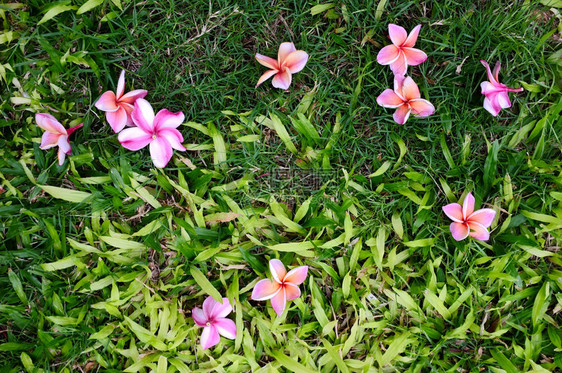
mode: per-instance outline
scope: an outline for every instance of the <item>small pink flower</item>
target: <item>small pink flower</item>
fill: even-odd
[[[286,302],[298,298],[301,294],[300,290],[298,286],[303,283],[307,275],[308,266],[302,266],[294,268],[287,273],[283,264],[279,259],[273,259],[269,261],[270,271],[274,280],[265,279],[258,281],[252,292],[251,299],[259,301],[271,299],[271,304],[278,316],[281,316],[286,306]]]
[[[116,134],[119,132],[126,126],[132,126],[133,124],[131,117],[134,103],[138,98],[144,98],[147,94],[147,90],[134,90],[124,95],[125,83],[125,70],[122,70],[119,78],[116,92],[107,91],[102,94],[95,104],[96,107],[106,113],[106,119]]]
[[[119,133],[118,139],[122,146],[130,150],[136,151],[150,144],[150,152],[152,160],[155,166],[159,168],[164,168],[170,160],[173,154],[173,149],[184,151],[187,149],[181,144],[184,140],[182,135],[176,128],[183,123],[185,117],[183,112],[173,113],[165,109],[161,110],[155,115],[152,106],[145,100],[141,98],[135,101],[133,110],[131,116],[135,127],[125,129]]]
[[[404,124],[412,113],[417,116],[424,117],[431,115],[435,112],[435,108],[429,101],[422,99],[418,87],[411,77],[406,77],[399,75],[394,75],[394,90],[388,88],[377,97],[377,103],[381,106],[388,108],[395,108],[397,109],[393,116],[396,123],[400,124]]]
[[[511,103],[507,92],[519,92],[523,91],[523,88],[514,89],[506,87],[506,85],[499,82],[499,72],[501,65],[499,61],[497,63],[492,74],[489,66],[487,62],[481,59],[481,62],[486,68],[489,81],[485,81],[481,83],[481,93],[485,95],[484,108],[494,116],[498,115],[501,109],[511,107]]]
[[[71,154],[72,150],[68,138],[72,133],[83,126],[82,123],[66,130],[52,115],[45,113],[36,113],[36,121],[38,126],[45,131],[42,137],[40,148],[44,150],[57,146],[59,147],[58,153],[59,165],[63,165],[66,154]]]
[[[408,35],[406,31],[403,27],[393,24],[389,24],[389,35],[393,44],[386,46],[380,50],[377,56],[377,62],[382,65],[389,65],[394,74],[403,75],[406,73],[408,65],[416,66],[422,63],[427,59],[427,55],[422,51],[413,47],[417,40],[421,25],[416,26]]]
[[[292,42],[285,42],[280,45],[278,52],[278,60],[260,54],[256,54],[256,59],[260,64],[269,68],[269,70],[261,76],[256,85],[257,87],[269,78],[273,76],[272,84],[275,88],[288,89],[292,80],[292,74],[299,72],[305,67],[309,57],[307,53],[301,50],[296,50],[296,48]]]
[[[204,327],[201,337],[201,345],[204,350],[214,346],[219,343],[221,335],[229,339],[235,339],[237,331],[236,326],[233,320],[226,318],[226,316],[232,312],[232,307],[229,302],[228,298],[222,298],[222,305],[210,296],[203,302],[203,308],[194,308],[192,311],[192,317],[195,323],[199,326]]]
[[[491,224],[497,212],[492,209],[486,208],[474,211],[475,200],[472,194],[468,193],[463,202],[462,208],[459,203],[452,203],[447,205],[442,208],[445,213],[453,222],[450,226],[450,230],[455,240],[460,241],[464,239],[469,235],[479,240],[486,241],[489,239],[489,233],[487,229]]]

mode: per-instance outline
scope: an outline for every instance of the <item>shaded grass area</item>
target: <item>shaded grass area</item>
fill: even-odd
[[[424,371],[435,370],[552,371],[562,368],[560,323],[562,263],[559,256],[561,219],[560,112],[559,18],[548,7],[527,2],[463,2],[445,1],[388,3],[377,20],[377,2],[346,1],[312,16],[313,5],[302,2],[128,2],[108,1],[79,16],[72,8],[37,26],[51,5],[38,0],[3,10],[4,41],[0,55],[2,90],[0,152],[2,247],[0,254],[0,311],[0,353],[5,364],[0,371],[186,371]],[[177,154],[165,171],[153,169],[147,151],[131,152],[123,149],[93,103],[103,91],[114,88],[121,68],[127,69],[127,88],[145,88],[154,107],[184,112],[189,123],[182,128],[189,152]],[[377,106],[375,98],[393,82],[389,68],[376,64],[376,53],[389,42],[386,36],[389,21],[411,28],[423,24],[417,46],[430,56],[425,63],[408,71],[437,109],[435,115],[399,126],[392,121],[392,111]],[[301,288],[303,294],[280,319],[266,303],[248,300],[256,280],[268,276],[267,259],[277,257],[289,267],[310,265],[310,276]],[[214,288],[235,303],[236,341],[223,340],[215,349],[202,351],[190,313]],[[458,200],[471,190],[479,205],[497,210],[491,241],[453,241],[440,206]],[[253,60],[256,52],[275,57],[279,43],[290,40],[312,56],[287,93],[265,84],[253,89],[264,68]],[[84,122],[84,129],[72,135],[73,155],[61,168],[56,163],[56,153],[40,151],[34,112],[50,112],[67,125]],[[512,96],[513,106],[494,119],[483,108],[479,85],[486,73],[479,60],[502,61],[501,81],[512,87],[523,86],[527,91]],[[289,139],[279,135],[279,123],[290,133]],[[72,196],[67,189],[77,189],[87,194]]]

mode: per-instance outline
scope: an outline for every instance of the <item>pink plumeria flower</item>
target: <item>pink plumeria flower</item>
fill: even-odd
[[[406,77],[399,75],[394,75],[394,90],[390,89],[385,89],[377,98],[377,103],[381,106],[388,108],[395,108],[397,109],[393,116],[396,123],[403,124],[407,121],[411,113],[417,116],[424,117],[431,115],[435,112],[435,108],[429,101],[422,99],[418,87],[411,77]]]
[[[298,298],[301,294],[300,290],[298,286],[303,283],[307,276],[308,266],[303,266],[297,267],[287,272],[282,262],[276,258],[269,261],[270,271],[274,280],[265,279],[258,281],[252,292],[251,299],[259,301],[264,300],[271,300],[271,305],[279,317],[286,308],[286,302]]]
[[[457,203],[452,203],[447,205],[442,208],[445,213],[453,222],[450,226],[450,230],[454,239],[457,241],[463,240],[470,235],[470,236],[479,240],[486,241],[489,239],[489,233],[487,228],[491,225],[497,212],[492,209],[486,208],[474,211],[475,200],[472,194],[468,193],[463,202],[462,206]]]
[[[140,98],[144,98],[147,94],[147,90],[134,90],[125,94],[124,95],[125,83],[125,70],[122,70],[119,78],[116,92],[107,91],[102,94],[95,104],[96,107],[106,113],[106,119],[116,134],[119,132],[126,126],[132,126],[133,124],[131,116],[134,106],[135,101]]]
[[[261,76],[256,85],[257,87],[269,78],[273,76],[272,84],[276,88],[287,90],[291,84],[292,78],[292,74],[299,72],[305,67],[309,57],[307,53],[301,50],[296,50],[295,45],[291,42],[284,42],[279,47],[277,60],[260,54],[256,54],[256,59],[260,64],[269,68],[269,70]]]
[[[82,123],[68,129],[64,128],[61,123],[56,120],[56,118],[49,114],[45,113],[36,113],[36,121],[38,126],[46,132],[42,136],[40,148],[44,150],[57,146],[59,147],[58,154],[59,165],[63,165],[66,155],[71,154],[72,150],[68,138],[72,133],[83,126]]]
[[[201,337],[201,345],[203,349],[207,349],[218,344],[220,340],[220,334],[226,338],[231,339],[236,339],[236,326],[233,320],[226,318],[227,315],[231,313],[233,309],[229,302],[228,298],[222,298],[222,305],[210,296],[203,302],[202,310],[201,308],[194,308],[192,311],[192,316],[195,323],[199,326],[204,327]]]
[[[422,63],[427,59],[427,55],[422,51],[413,47],[417,40],[421,25],[416,26],[408,35],[406,31],[403,27],[393,24],[389,24],[389,35],[393,44],[386,46],[380,50],[377,56],[377,62],[382,65],[389,65],[394,74],[403,75],[406,73],[408,65],[416,66]]]
[[[170,160],[173,154],[173,149],[184,151],[187,149],[181,144],[184,140],[182,135],[176,128],[183,123],[185,117],[182,112],[173,113],[165,109],[161,110],[155,115],[152,106],[143,98],[135,100],[134,109],[131,114],[132,120],[136,127],[129,128],[125,129],[119,133],[118,139],[122,146],[130,150],[136,151],[149,145],[151,157],[155,166],[159,168],[164,168]]]
[[[506,85],[499,82],[499,72],[501,65],[499,61],[497,63],[492,74],[490,67],[486,61],[482,60],[480,62],[486,67],[486,68],[489,81],[485,81],[481,83],[481,93],[485,95],[484,103],[483,107],[495,117],[498,115],[501,109],[511,107],[511,103],[507,92],[519,92],[523,91],[523,88],[514,89],[506,87]]]

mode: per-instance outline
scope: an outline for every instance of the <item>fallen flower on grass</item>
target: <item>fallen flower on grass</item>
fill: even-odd
[[[278,60],[260,54],[256,54],[256,59],[260,64],[269,68],[269,70],[261,76],[256,85],[257,87],[269,78],[273,76],[272,85],[277,88],[287,90],[291,84],[292,78],[292,74],[299,72],[305,67],[309,57],[307,53],[301,50],[296,50],[296,48],[292,42],[285,42],[280,45],[278,52]]]
[[[421,25],[416,26],[408,35],[406,31],[403,27],[393,24],[389,24],[389,36],[393,44],[386,46],[380,50],[377,56],[377,62],[382,65],[389,65],[394,74],[403,75],[406,73],[408,65],[416,66],[422,63],[427,59],[427,55],[422,51],[413,47],[417,40]]]
[[[82,123],[66,130],[57,119],[51,115],[46,113],[36,113],[36,121],[38,126],[45,131],[42,137],[40,148],[44,150],[57,146],[59,147],[58,154],[59,165],[63,165],[66,154],[71,154],[72,150],[68,138],[72,133],[83,126]]]
[[[122,70],[119,78],[116,92],[107,91],[102,94],[95,104],[96,107],[106,113],[106,119],[114,131],[116,133],[120,132],[124,127],[133,125],[131,114],[134,108],[134,104],[137,99],[144,98],[147,94],[147,90],[134,90],[124,95],[125,83],[125,70]]]
[[[300,290],[298,286],[303,283],[307,276],[308,266],[303,266],[297,267],[287,272],[282,262],[276,258],[269,261],[270,271],[274,280],[265,279],[258,281],[252,292],[251,299],[259,301],[264,300],[271,300],[271,305],[279,317],[286,308],[286,302],[298,298],[301,294]]]
[[[388,108],[395,108],[397,109],[393,116],[396,123],[403,124],[407,121],[411,113],[417,116],[424,117],[431,115],[435,112],[435,108],[429,101],[422,99],[418,87],[411,77],[406,77],[399,75],[394,75],[394,90],[388,88],[377,97],[377,103],[381,106]]]
[[[480,61],[486,68],[489,81],[485,81],[481,83],[481,93],[485,95],[484,104],[484,108],[494,116],[497,116],[502,109],[511,107],[511,103],[507,92],[519,92],[523,91],[523,88],[513,89],[514,88],[509,88],[504,84],[499,82],[499,72],[501,65],[499,61],[497,62],[493,72],[491,70],[489,65],[485,60]]]
[[[472,194],[469,192],[465,198],[462,206],[457,203],[452,203],[447,205],[442,208],[445,213],[453,222],[450,226],[450,230],[454,239],[457,241],[461,241],[470,235],[470,236],[479,240],[485,241],[489,239],[489,233],[487,228],[491,225],[496,213],[493,209],[485,208],[474,211],[475,200]]]
[[[202,309],[200,308],[194,308],[192,311],[192,317],[195,323],[199,326],[204,327],[201,337],[201,345],[204,350],[214,346],[219,343],[221,335],[229,339],[236,339],[236,326],[233,320],[226,318],[226,316],[232,312],[232,307],[227,297],[222,299],[222,304],[213,299],[211,296],[208,296],[203,303]]]
[[[149,144],[151,157],[155,166],[159,168],[164,168],[172,157],[174,149],[181,151],[186,151],[185,147],[181,144],[184,140],[182,135],[176,128],[183,123],[185,117],[183,112],[173,113],[165,109],[161,110],[155,115],[152,106],[145,99],[136,99],[131,116],[136,127],[125,129],[119,133],[118,139],[122,146],[130,150],[137,151]]]

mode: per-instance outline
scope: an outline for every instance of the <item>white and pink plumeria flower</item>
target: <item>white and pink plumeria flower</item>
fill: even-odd
[[[388,108],[397,108],[393,116],[396,123],[403,124],[407,121],[411,113],[417,116],[424,117],[431,115],[435,112],[435,108],[429,101],[422,99],[418,87],[411,77],[405,77],[401,75],[394,75],[394,90],[388,88],[377,97],[377,103],[381,106]]]
[[[291,84],[292,78],[292,74],[299,72],[305,67],[309,57],[307,53],[301,50],[297,50],[295,46],[292,42],[284,42],[279,47],[277,60],[257,53],[255,57],[260,64],[270,69],[260,77],[256,85],[256,88],[265,81],[273,76],[272,84],[276,88],[287,90]]]
[[[393,24],[389,24],[389,37],[393,44],[386,46],[380,50],[377,56],[377,62],[382,65],[389,65],[395,75],[404,75],[406,72],[409,65],[414,66],[421,64],[427,59],[427,55],[422,51],[413,47],[417,40],[421,26],[421,25],[416,26],[408,35],[406,31],[403,27]]]
[[[146,100],[141,98],[136,100],[134,106],[131,116],[135,127],[125,129],[119,133],[118,139],[122,146],[133,151],[139,150],[149,145],[151,157],[155,166],[159,168],[164,168],[170,160],[173,154],[173,149],[185,152],[186,148],[181,144],[184,140],[182,135],[177,129],[183,122],[186,116],[181,112],[173,113],[165,109],[161,110],[155,115],[152,106]]]
[[[106,113],[106,118],[115,133],[119,132],[126,126],[132,126],[133,124],[131,116],[134,106],[135,101],[140,98],[144,98],[147,94],[147,90],[134,90],[125,94],[124,95],[125,83],[125,70],[122,70],[119,78],[116,92],[107,91],[102,94],[95,104],[96,107]]]
[[[484,103],[483,105],[486,110],[491,113],[494,117],[498,115],[501,109],[511,107],[511,103],[507,92],[519,92],[523,91],[523,88],[513,89],[514,88],[509,88],[504,84],[499,82],[499,72],[501,65],[499,61],[497,63],[492,74],[489,64],[483,60],[479,62],[481,62],[486,68],[489,81],[485,81],[481,83],[481,93],[485,95]]]
[[[72,150],[68,138],[72,133],[83,126],[82,123],[66,130],[57,119],[51,115],[46,113],[36,113],[36,121],[38,126],[45,131],[42,136],[40,148],[44,150],[57,146],[59,147],[58,154],[59,165],[63,165],[66,155],[71,154]]]
[[[450,226],[450,230],[454,239],[459,242],[470,236],[478,240],[487,241],[490,235],[488,229],[492,223],[496,214],[495,210],[487,208],[481,209],[474,211],[475,199],[470,191],[465,198],[462,205],[455,203],[448,204],[442,208],[445,213],[453,222]]]
[[[202,308],[194,308],[192,311],[192,318],[197,325],[204,328],[201,337],[201,345],[203,349],[207,349],[216,345],[220,342],[220,337],[221,335],[229,339],[235,339],[237,332],[236,326],[233,320],[226,318],[227,315],[231,313],[233,309],[228,299],[229,298],[222,298],[222,305],[210,296],[204,300]]]
[[[281,316],[286,307],[286,303],[297,298],[301,295],[299,285],[303,283],[306,278],[308,270],[308,266],[303,266],[297,267],[287,272],[282,262],[277,259],[273,259],[268,262],[273,280],[265,279],[258,281],[252,292],[251,299],[259,301],[264,300],[270,300],[273,308],[277,315]]]

